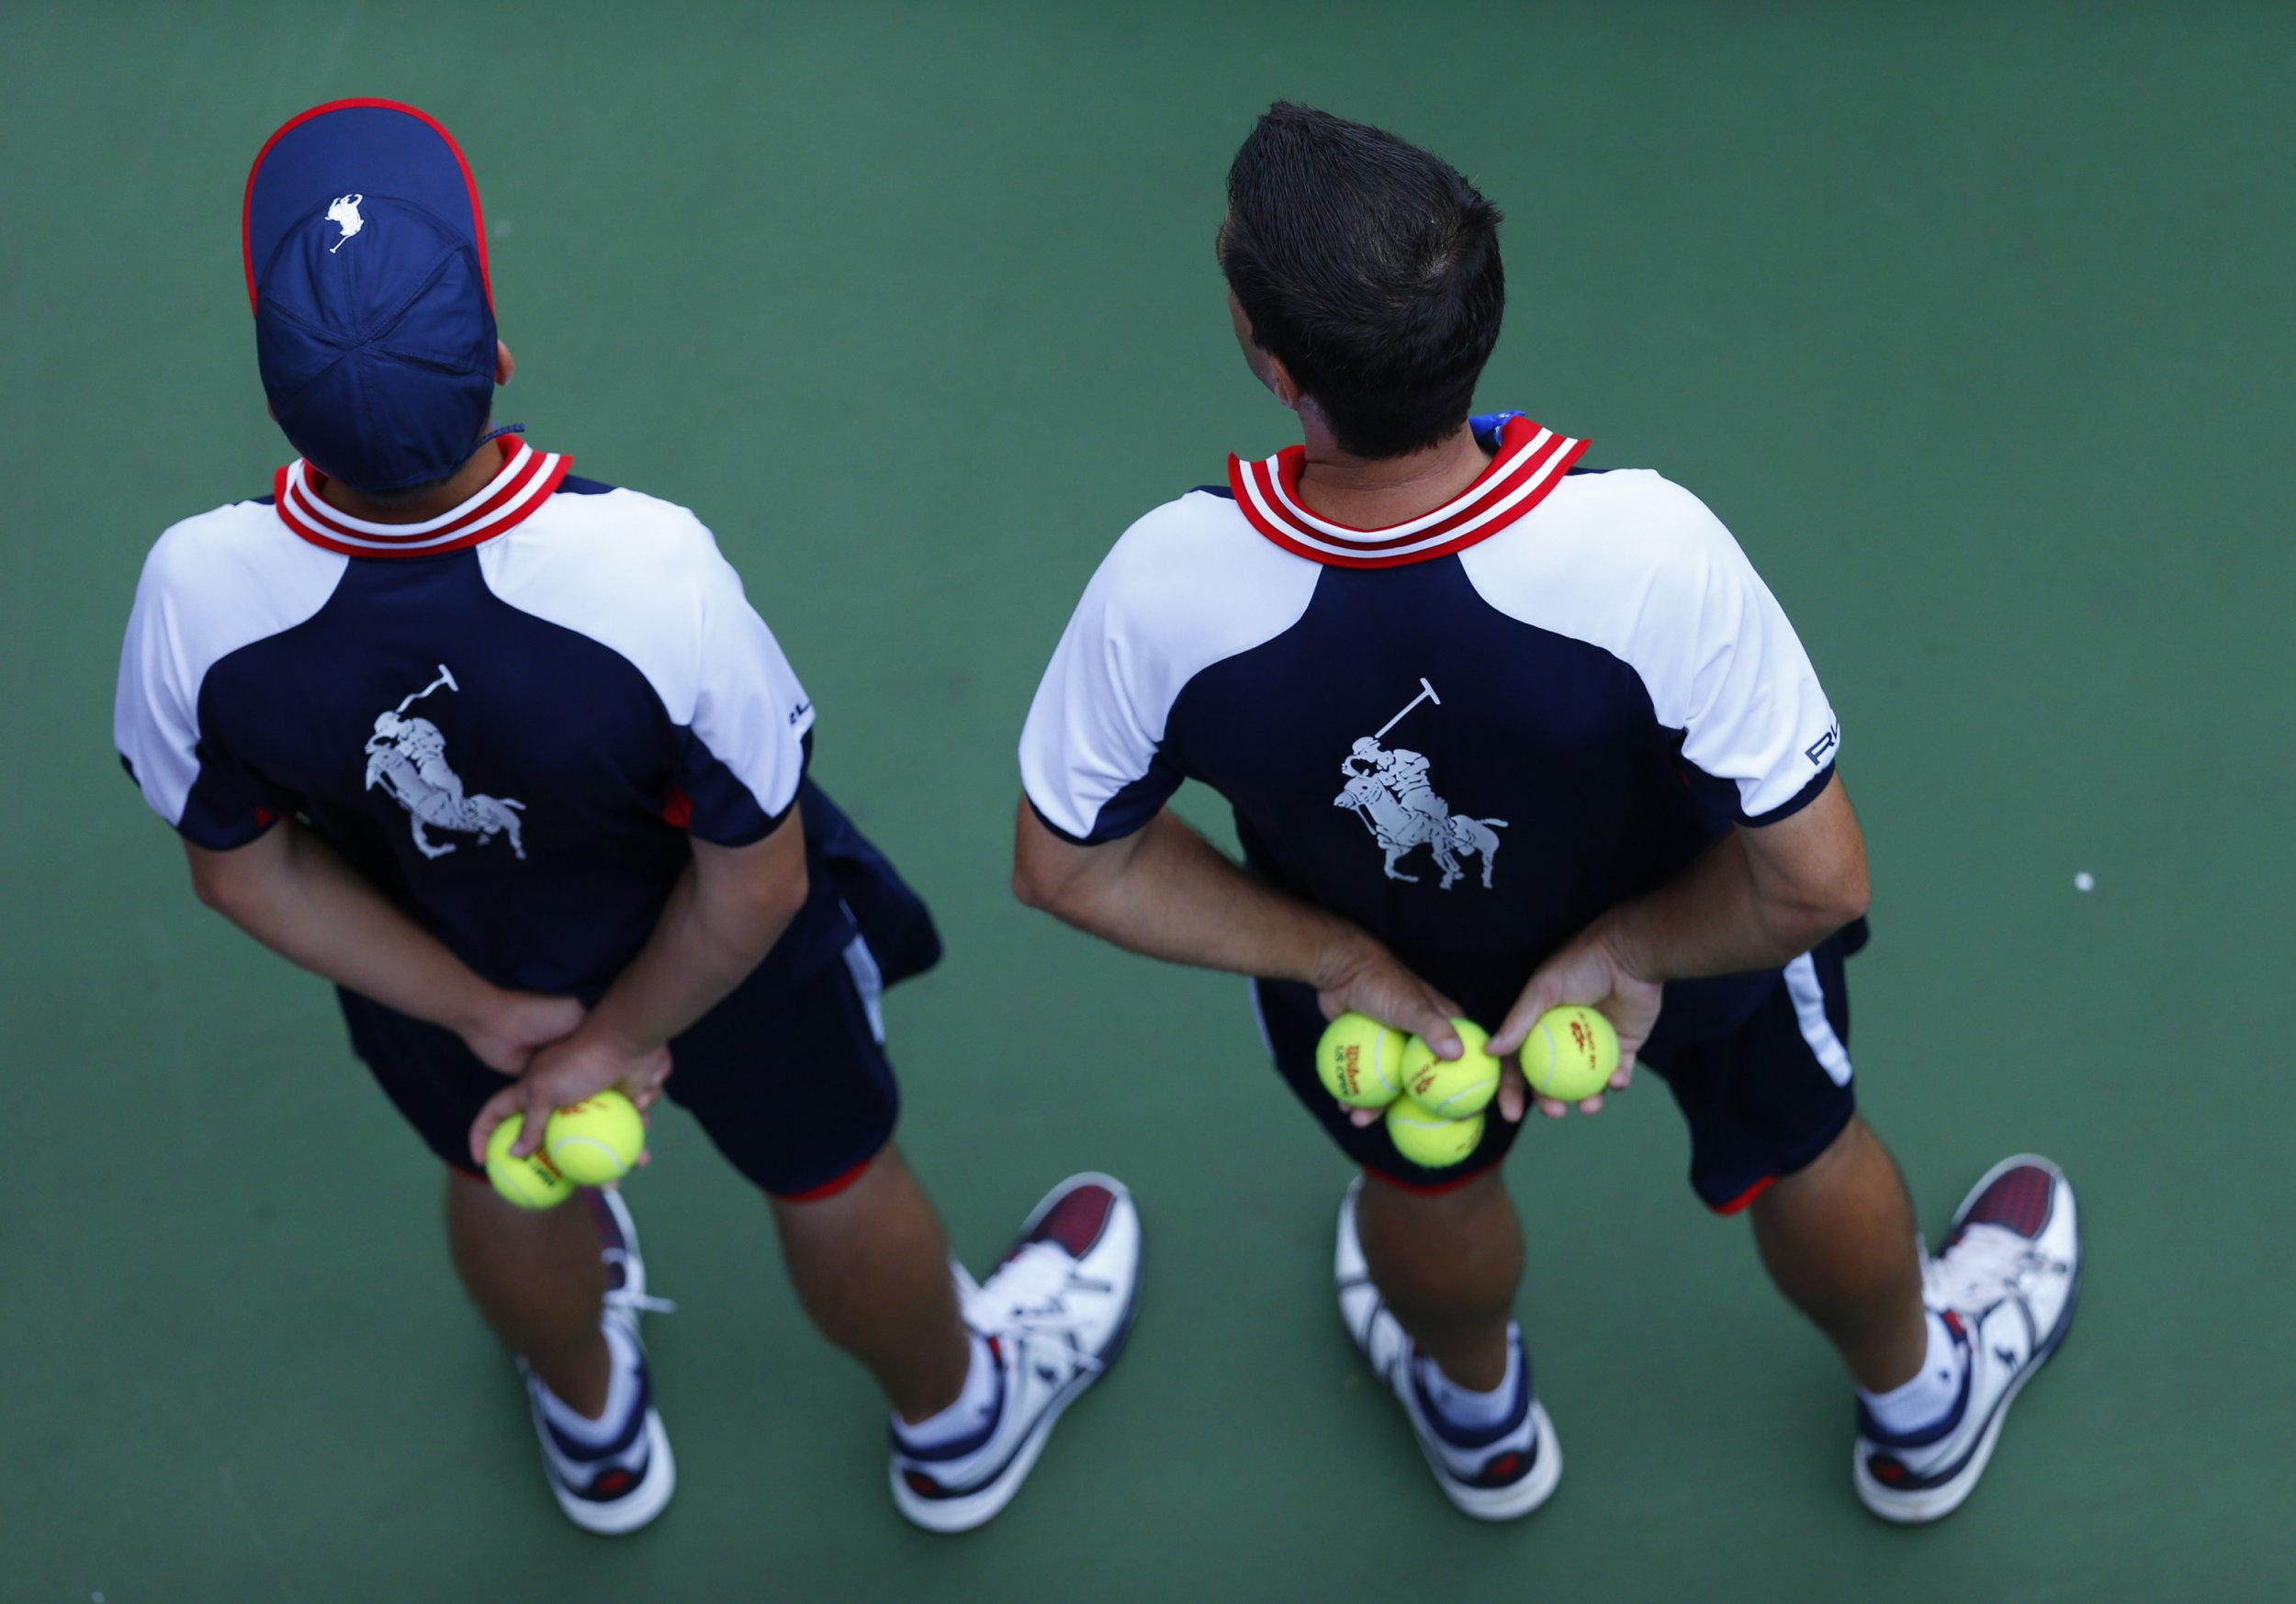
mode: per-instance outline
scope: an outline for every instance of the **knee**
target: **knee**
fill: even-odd
[[[1358,1210],[1359,1230],[1374,1278],[1390,1301],[1452,1306],[1511,1304],[1522,1273],[1523,1252],[1520,1221],[1496,1170],[1454,1191],[1436,1195],[1412,1193],[1375,1179],[1363,1191]]]

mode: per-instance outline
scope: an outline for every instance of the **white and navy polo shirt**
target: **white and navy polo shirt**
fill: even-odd
[[[150,805],[193,843],[218,850],[243,846],[284,815],[300,814],[368,878],[486,977],[505,985],[594,995],[643,944],[689,854],[686,835],[729,847],[764,838],[804,792],[811,838],[850,829],[805,780],[815,710],[709,532],[689,510],[636,492],[568,477],[568,459],[506,438],[498,476],[460,507],[421,524],[378,524],[350,518],[320,499],[320,473],[303,461],[279,470],[273,496],[223,507],[169,528],[146,561],[126,638],[114,718],[117,747]],[[850,933],[810,932],[833,951]]]
[[[1692,495],[1652,471],[1574,468],[1584,443],[1503,413],[1473,421],[1492,463],[1478,481],[1444,507],[1390,529],[1353,530],[1311,512],[1297,495],[1304,451],[1231,465],[1228,485],[1200,488],[1153,511],[1124,533],[1089,584],[1041,681],[1020,745],[1025,792],[1046,825],[1073,843],[1102,843],[1142,828],[1186,779],[1201,780],[1230,801],[1250,865],[1279,884],[1359,924],[1493,1026],[1538,960],[1608,907],[1674,875],[1735,824],[1775,822],[1812,801],[1832,772],[1839,738],[1835,715],[1787,619],[1727,529]]]

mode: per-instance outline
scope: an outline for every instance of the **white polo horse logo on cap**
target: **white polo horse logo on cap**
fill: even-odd
[[[442,689],[461,689],[443,663],[436,680],[377,717],[366,744],[366,790],[379,786],[410,814],[413,843],[425,857],[435,859],[456,850],[455,843],[433,843],[424,827],[476,835],[481,846],[504,834],[516,858],[524,858],[519,813],[524,804],[512,799],[466,793],[462,780],[446,762],[445,735],[430,719],[407,716],[411,705]]]
[[[341,236],[330,249],[330,253],[339,251],[342,245],[366,226],[358,208],[364,199],[363,194],[354,193],[337,197],[330,204],[325,219],[338,225],[342,230]]]

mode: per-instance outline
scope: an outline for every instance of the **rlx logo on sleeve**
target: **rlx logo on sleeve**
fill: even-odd
[[[1829,726],[1825,733],[1813,744],[1806,749],[1805,756],[1815,766],[1822,766],[1827,757],[1839,746],[1839,724],[1837,721]]]

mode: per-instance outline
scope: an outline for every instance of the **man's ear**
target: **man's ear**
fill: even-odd
[[[1305,394],[1280,358],[1265,352],[1264,347],[1262,353],[1266,365],[1265,381],[1279,403],[1289,409],[1299,410]]]
[[[498,387],[506,386],[511,382],[515,371],[514,358],[507,343],[498,339],[495,369],[495,381]]]

